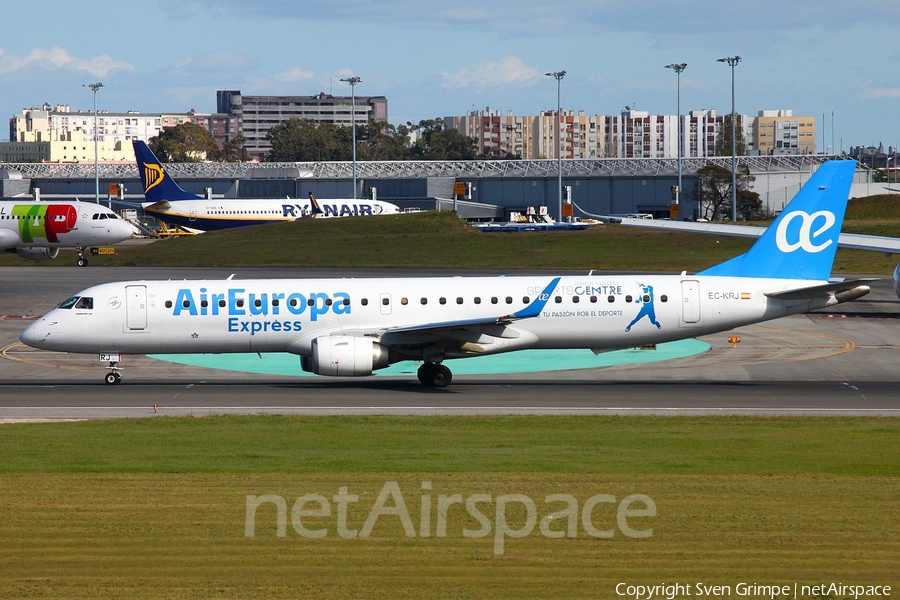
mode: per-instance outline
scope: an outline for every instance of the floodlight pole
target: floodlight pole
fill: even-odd
[[[677,185],[675,199],[675,204],[678,205],[682,186],[682,123],[680,107],[680,75],[685,69],[688,63],[679,63],[675,64],[668,64],[665,68],[673,69],[677,75],[677,107],[678,119],[677,124],[678,128],[677,135]]]
[[[356,154],[356,136],[355,113],[355,85],[361,82],[361,78],[356,76],[352,76],[347,78],[343,78],[339,81],[348,82],[351,86],[351,117],[352,139],[352,166],[353,188],[353,200],[357,199],[357,177]]]
[[[716,61],[726,63],[731,67],[732,77],[732,107],[731,120],[732,130],[731,134],[732,142],[732,221],[736,223],[736,128],[735,95],[735,73],[734,68],[741,60],[740,56],[720,58]]]
[[[91,89],[93,93],[94,130],[95,168],[95,201],[98,205],[100,200],[99,189],[99,174],[98,151],[98,130],[97,107],[97,92],[99,88],[104,87],[103,83],[97,82],[98,83],[87,84],[83,84],[83,87],[87,87]]]
[[[562,173],[561,169],[562,147],[562,132],[561,109],[561,81],[566,74],[566,71],[561,71],[549,72],[544,75],[556,78],[558,85],[557,129],[558,171],[558,212],[559,222],[562,222],[562,200],[563,196],[562,191]]]

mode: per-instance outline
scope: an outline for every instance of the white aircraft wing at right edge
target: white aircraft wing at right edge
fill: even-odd
[[[625,226],[684,231],[696,233],[713,234],[734,237],[744,237],[759,238],[767,229],[760,227],[719,223],[686,222],[630,218],[623,218],[621,224]],[[900,254],[900,238],[859,234],[841,233],[838,239],[838,248],[845,248],[881,252],[888,254]],[[893,289],[900,299],[900,263],[893,272]]]
[[[623,218],[621,224],[626,226],[685,231],[689,232],[722,235],[732,237],[745,237],[758,238],[765,232],[766,228],[760,227],[719,223],[688,222],[630,218]],[[845,248],[883,252],[889,254],[900,253],[900,238],[859,234],[841,233],[838,242],[838,248]]]

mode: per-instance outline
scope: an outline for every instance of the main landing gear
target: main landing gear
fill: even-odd
[[[419,380],[423,385],[431,387],[447,387],[450,383],[452,379],[452,374],[449,368],[439,363],[427,362],[420,366],[417,372],[417,376]]]
[[[81,267],[85,267],[88,265],[88,261],[84,256],[84,247],[79,245],[78,250],[77,266]],[[106,382],[109,383],[109,381]]]
[[[118,361],[110,361],[108,366],[109,372],[105,375],[104,380],[107,385],[118,385],[121,381],[122,377],[119,371],[119,365]]]

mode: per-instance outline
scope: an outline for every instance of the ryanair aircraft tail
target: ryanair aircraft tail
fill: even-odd
[[[854,160],[824,162],[747,253],[700,272],[698,275],[789,279],[826,280],[830,277],[856,165]]]
[[[315,218],[325,213],[324,212],[318,202],[313,193],[309,191],[310,205],[310,210],[308,218]]]
[[[180,200],[191,200],[202,199],[202,197],[188,192],[180,188],[167,173],[158,159],[143,141],[135,140],[133,144],[137,166],[143,187],[143,192],[146,200],[153,203]]]

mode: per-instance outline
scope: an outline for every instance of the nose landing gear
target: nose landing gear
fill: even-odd
[[[108,360],[109,364],[107,367],[110,371],[105,375],[104,380],[107,385],[118,385],[121,381],[122,377],[119,371],[119,360]]]

